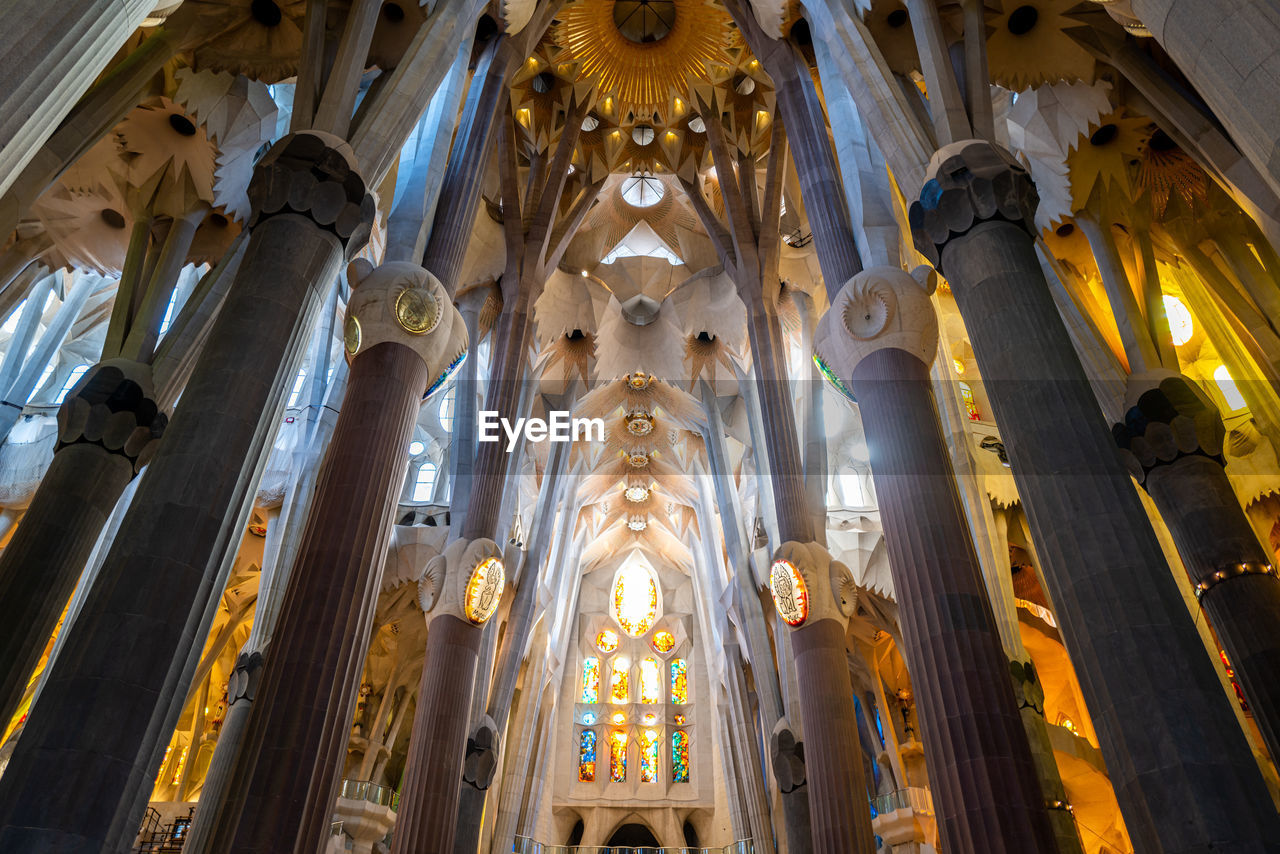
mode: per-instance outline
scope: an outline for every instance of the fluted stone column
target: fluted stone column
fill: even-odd
[[[1026,171],[1007,153],[982,140],[950,144],[934,156],[920,200],[911,206],[910,219],[916,245],[947,277],[963,316],[1036,543],[1046,585],[1083,692],[1129,832],[1137,852],[1280,851],[1280,823],[1253,758],[1167,566],[1049,292],[1033,246],[1036,192]]]
[[[26,685],[111,512],[136,471],[150,460],[168,417],[156,409],[150,367],[126,360],[112,360],[96,365],[66,397],[58,412],[59,434],[54,457],[14,535],[0,557],[0,721],[8,721],[21,701]]]
[[[0,785],[0,850],[99,853],[112,840],[132,840],[139,818],[134,796],[151,783],[173,724],[169,705],[187,691],[192,650],[204,641],[224,578],[223,546],[241,534],[245,509],[255,487],[258,461],[272,436],[314,316],[343,259],[366,242],[376,210],[345,143],[335,137],[305,131],[285,138],[259,163],[249,193],[255,209],[246,253],[169,426],[34,710]]]
[[[1199,602],[1236,673],[1271,756],[1280,756],[1280,595],[1280,579],[1241,506],[1226,473],[1222,452],[1225,428],[1217,408],[1193,382],[1171,372],[1130,378],[1126,419],[1112,429],[1131,473],[1152,497],[1173,538]]]
[[[844,287],[821,323],[814,350],[839,377],[849,376],[863,422],[903,634],[902,652],[912,679],[944,849],[952,851],[1016,854],[1058,851],[1045,802],[1014,695],[1009,669],[958,491],[931,386],[930,367],[937,353],[938,323],[929,296],[933,282],[920,283],[896,267],[876,267],[855,276]]]
[[[436,277],[414,264],[394,261],[374,270],[366,261],[356,261],[347,272],[354,291],[347,309],[345,343],[351,366],[346,393],[321,474],[250,719],[245,745],[231,789],[242,810],[231,809],[210,850],[245,852],[317,851],[329,833],[331,810],[343,764],[395,509],[408,465],[408,445],[425,391],[438,389],[466,353],[467,337],[460,317]]]
[[[797,679],[804,737],[804,769],[807,784],[813,851],[869,854],[876,850],[871,825],[868,787],[865,775],[845,646],[845,627],[857,604],[852,573],[818,544],[787,541],[776,550],[770,576],[770,589],[779,615],[790,628],[789,637]],[[786,746],[774,744],[775,753]]]
[[[401,791],[401,803],[392,842],[392,854],[452,854],[458,816],[459,780],[466,750],[471,696],[484,623],[496,612],[505,586],[500,547],[489,538],[452,541],[443,554],[431,560],[419,590],[419,600],[430,613],[426,653]]]

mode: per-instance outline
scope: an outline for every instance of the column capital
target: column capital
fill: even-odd
[[[931,158],[919,200],[912,203],[909,212],[909,221],[916,248],[941,271],[942,250],[949,241],[985,221],[1000,220],[1014,223],[1034,237],[1038,233],[1033,221],[1039,200],[1031,175],[1010,152],[985,140],[960,140],[942,147]]]
[[[1130,376],[1126,392],[1126,413],[1123,422],[1114,424],[1112,431],[1126,467],[1138,482],[1145,485],[1146,479],[1155,468],[1173,463],[1186,456],[1200,455],[1226,466],[1222,451],[1226,431],[1220,412],[1197,383],[1170,370],[1158,370]]]
[[[815,542],[803,543],[787,540],[775,551],[771,567],[769,585],[778,613],[793,631],[823,620],[832,620],[844,626],[856,610],[858,591],[852,572],[846,565],[833,559],[825,547]]]
[[[440,616],[450,616],[474,626],[483,625],[497,611],[506,588],[502,549],[492,540],[485,537],[473,540],[459,539],[448,544],[443,552],[430,560],[418,585],[419,603],[429,622]]]
[[[169,417],[158,409],[150,366],[129,359],[110,359],[94,365],[67,395],[57,413],[58,441],[55,452],[74,444],[92,444],[125,458],[136,473],[153,457]]]
[[[908,352],[927,365],[933,364],[938,342],[938,322],[930,297],[936,286],[936,275],[931,268],[923,265],[911,274],[895,267],[884,266],[868,268],[852,278],[840,289],[830,309],[818,324],[814,342],[815,353],[822,363],[843,381],[848,381],[864,359],[880,349],[894,348]]]
[[[375,268],[365,259],[357,259],[349,265],[346,278],[354,291],[348,303],[344,331],[345,350],[349,361],[378,344],[390,342],[402,345],[417,354],[426,365],[429,379],[424,398],[442,386],[467,355],[469,338],[465,323],[438,278],[418,265],[408,262],[389,262]]]
[[[333,233],[343,245],[345,258],[351,259],[369,240],[376,215],[376,201],[359,172],[356,159],[350,146],[339,137],[318,131],[300,131],[286,136],[277,142],[256,166],[248,191],[252,212],[249,224],[251,228],[275,215],[293,213],[310,219],[319,227]]]

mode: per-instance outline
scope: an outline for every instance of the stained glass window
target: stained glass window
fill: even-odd
[[[640,566],[628,564],[619,571],[612,593],[614,616],[625,632],[633,637],[640,637],[649,631],[657,617],[658,593],[656,584],[651,574]]]
[[[659,746],[660,742],[659,731],[655,729],[644,729],[641,734],[640,740],[641,756],[641,783],[656,783],[658,778],[659,764]]]
[[[673,659],[670,664],[670,678],[671,702],[675,704],[684,704],[688,702],[688,673],[687,662],[683,659]]]
[[[640,702],[646,704],[655,704],[661,702],[661,680],[659,662],[655,659],[650,657],[642,660],[640,674]]]
[[[675,638],[671,632],[664,630],[660,630],[654,634],[652,641],[652,645],[655,650],[661,654],[665,654],[671,651],[675,645]]]
[[[597,703],[599,699],[600,673],[600,660],[595,657],[587,657],[583,663],[583,668],[581,702],[586,703]]]
[[[616,658],[613,663],[611,675],[610,696],[611,702],[617,704],[625,704],[630,702],[629,689],[629,661],[624,658]]]
[[[684,730],[676,730],[672,735],[672,781],[677,783],[684,782],[689,782],[689,736]]]
[[[585,729],[581,732],[580,741],[578,779],[582,782],[595,782],[597,736],[594,730]]]
[[[959,384],[960,395],[970,421],[981,421],[981,414],[978,408],[974,394],[968,383],[961,381]]]
[[[615,782],[625,782],[626,777],[627,745],[628,734],[622,730],[612,730],[609,736],[610,754],[610,781]]]
[[[619,638],[616,632],[609,629],[604,629],[597,634],[595,642],[598,648],[605,653],[612,653],[617,649]]]

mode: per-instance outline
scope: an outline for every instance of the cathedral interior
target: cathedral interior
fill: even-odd
[[[656,854],[1277,854],[1280,845],[1280,192],[1280,12],[1271,0],[7,0],[0,38],[0,402],[0,854]]]

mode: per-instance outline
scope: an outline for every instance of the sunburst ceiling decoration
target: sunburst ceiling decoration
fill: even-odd
[[[1046,83],[1081,80],[1092,83],[1095,66],[1093,58],[1064,31],[1079,24],[1066,14],[1078,4],[1078,0],[1003,0],[1001,13],[987,21],[990,33],[987,44],[989,69],[992,81],[1016,92]]]
[[[579,62],[583,76],[597,81],[601,95],[613,96],[638,117],[664,111],[674,95],[686,93],[690,79],[708,80],[706,65],[734,66],[742,51],[741,38],[724,8],[707,0],[673,0],[662,5],[662,15],[649,16],[662,24],[643,28],[652,40],[636,41],[624,34],[615,18],[615,0],[576,0],[562,10],[552,38],[565,49],[567,59]]]
[[[1088,135],[1082,134],[1067,158],[1070,177],[1073,210],[1079,210],[1085,207],[1096,188],[1105,191],[1116,187],[1126,198],[1133,199],[1134,189],[1131,179],[1131,167],[1137,167],[1152,131],[1152,125],[1147,118],[1128,116],[1123,109],[1099,118],[1097,126],[1091,126]]]

